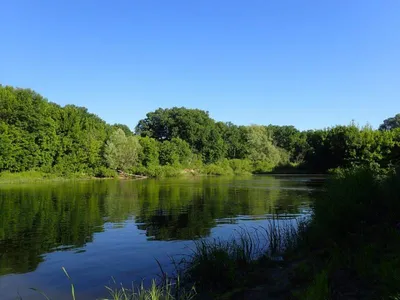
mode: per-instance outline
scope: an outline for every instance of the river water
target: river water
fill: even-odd
[[[94,299],[107,296],[106,286],[113,285],[114,280],[129,287],[133,281],[137,283],[148,280],[159,274],[156,258],[167,271],[171,269],[170,257],[189,253],[193,240],[201,237],[230,238],[237,228],[265,226],[273,214],[277,214],[285,223],[310,213],[312,200],[319,189],[324,178],[316,176],[275,175],[270,176],[226,177],[201,177],[130,181],[103,180],[36,183],[27,185],[0,185],[0,300],[15,299],[20,296],[24,299],[43,299],[42,295],[30,288],[43,290],[50,299],[70,299],[70,284],[61,268],[65,267],[72,279],[79,299]]]

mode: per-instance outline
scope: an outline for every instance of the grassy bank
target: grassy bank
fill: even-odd
[[[158,178],[178,177],[187,176],[210,175],[217,176],[250,175],[256,173],[266,173],[274,171],[274,166],[267,162],[261,162],[253,163],[248,160],[231,159],[233,160],[224,159],[215,163],[209,164],[198,163],[190,165],[175,164],[171,165],[153,165],[145,167],[143,166],[135,167],[125,172],[123,177],[119,175],[116,171],[105,167],[101,167],[81,173],[61,172],[57,170],[36,170],[20,172],[10,172],[6,171],[0,173],[0,184],[17,183],[28,183],[46,181],[80,180],[102,178],[116,178],[120,177],[125,179],[141,177]]]
[[[279,228],[276,222],[264,231],[264,243],[260,248],[260,236],[252,237],[247,233],[229,242],[214,241],[198,243],[195,252],[186,265],[186,274],[191,282],[195,283],[200,293],[211,291],[211,298],[226,299],[322,299],[399,299],[400,293],[400,218],[400,174],[376,171],[360,168],[348,170],[337,171],[326,185],[326,192],[315,202],[314,215],[308,222],[301,222],[298,228]]]
[[[24,172],[13,173],[9,172],[4,172],[0,173],[0,184],[11,184],[26,183],[30,183],[48,181],[56,181],[79,180],[83,180],[97,178],[92,175],[76,173],[72,174],[67,174],[49,173],[38,171],[28,171]]]
[[[300,257],[303,261],[301,267],[309,272],[304,272],[298,268],[295,278],[305,282],[301,286],[301,295],[310,299],[310,295],[319,295],[319,299],[346,299],[352,297],[356,299],[395,299],[400,293],[400,238],[400,175],[395,173],[388,173],[361,168],[335,172],[333,179],[328,182],[326,194],[315,203],[314,216],[306,231],[301,236],[302,240],[293,256]]]

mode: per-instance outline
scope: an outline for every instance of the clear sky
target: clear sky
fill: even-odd
[[[11,0],[2,2],[0,16],[1,41],[0,48],[0,84],[32,88],[54,103],[84,106],[110,123],[123,123],[133,128],[146,113],[160,107],[182,106],[207,110],[214,119],[247,125],[252,123],[263,124],[294,125],[301,129],[320,128],[337,124],[347,124],[354,120],[361,125],[368,123],[376,127],[386,118],[400,112],[400,0],[390,0],[247,1],[221,0],[113,0],[75,0],[61,1]]]

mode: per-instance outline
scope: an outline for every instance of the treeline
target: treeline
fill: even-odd
[[[238,126],[231,123],[215,122],[205,111],[185,108],[158,109],[149,113],[138,124],[133,133],[126,125],[118,124],[110,125],[95,115],[88,112],[86,108],[69,105],[62,107],[47,100],[32,90],[0,86],[0,172],[8,171],[13,173],[33,170],[64,175],[73,174],[82,174],[101,177],[114,176],[116,170],[153,176],[171,176],[180,174],[184,170],[212,174],[259,173],[283,170],[288,167],[307,172],[325,172],[332,168],[360,165],[376,166],[385,168],[394,165],[400,156],[400,114],[384,121],[379,130],[373,130],[370,126],[359,127],[354,124],[318,130],[300,131],[292,126],[255,125],[247,126]]]

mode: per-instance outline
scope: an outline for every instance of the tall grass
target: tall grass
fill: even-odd
[[[188,289],[183,284],[182,286],[179,275],[174,281],[165,276],[162,281],[158,283],[154,278],[152,281],[150,287],[146,288],[143,282],[138,286],[134,286],[133,282],[131,288],[127,288],[122,285],[118,285],[113,277],[113,280],[115,287],[111,287],[107,286],[105,287],[108,292],[109,296],[101,299],[102,300],[190,300],[194,299],[197,293],[194,286]],[[78,297],[75,292],[75,287],[71,278],[66,269],[62,267],[64,273],[70,282],[71,290],[71,299],[76,300]],[[42,295],[44,299],[51,300],[51,298],[42,290],[35,288],[30,288],[34,291]],[[24,300],[20,295],[18,300]]]
[[[129,289],[122,286],[115,288],[110,287],[106,287],[110,294],[110,298],[105,298],[102,300],[189,300],[194,299],[197,293],[194,286],[188,290],[181,286],[179,276],[175,281],[165,278],[161,284],[157,284],[156,280],[152,280],[151,286],[149,288],[145,288],[143,283],[138,287],[133,286]]]
[[[10,184],[29,183],[47,181],[56,181],[77,180],[81,180],[94,178],[92,174],[84,173],[71,173],[67,174],[43,172],[43,171],[32,170],[32,171],[17,172],[15,173],[7,171],[0,173],[0,184]]]
[[[315,291],[321,291],[322,286],[326,287],[326,280],[330,282],[329,294],[334,295],[349,295],[354,298],[387,299],[400,293],[400,174],[391,173],[361,167],[336,171],[326,186],[326,193],[315,202],[313,217],[307,229],[299,236],[302,240],[297,249],[314,268],[314,278],[306,289],[312,296]]]
[[[216,239],[202,239],[195,242],[193,253],[189,256],[184,265],[184,270],[185,279],[195,283],[199,288],[216,291],[222,291],[245,286],[248,282],[252,280],[251,275],[259,266],[266,267],[273,266],[281,262],[283,258],[281,257],[287,249],[293,247],[293,240],[297,240],[297,234],[296,225],[283,225],[282,221],[271,219],[265,228],[260,227],[251,229],[246,228],[242,228],[236,231],[231,238],[226,240]]]

